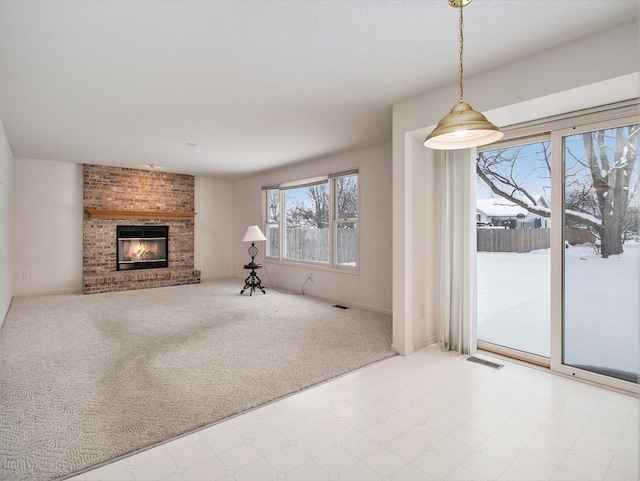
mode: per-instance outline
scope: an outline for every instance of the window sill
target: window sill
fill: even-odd
[[[327,272],[354,275],[360,275],[359,266],[333,266],[327,263],[322,263],[310,261],[298,261],[288,260],[271,257],[265,257],[262,261],[262,263],[266,263],[270,265],[280,265],[302,269],[310,269]]]

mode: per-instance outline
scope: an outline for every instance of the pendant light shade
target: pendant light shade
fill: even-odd
[[[427,148],[442,150],[458,149],[474,147],[489,144],[498,140],[503,137],[503,133],[482,114],[473,110],[471,106],[464,101],[463,82],[463,56],[464,48],[463,25],[463,7],[473,0],[447,0],[452,7],[459,8],[459,40],[460,44],[459,55],[459,101],[451,110],[449,114],[442,118],[434,130],[426,137],[424,144]]]
[[[496,141],[503,137],[503,133],[482,114],[473,110],[471,106],[465,102],[458,102],[451,110],[449,114],[442,118],[435,129],[425,138],[424,145],[432,149],[442,150],[449,149],[459,149],[485,145]]]

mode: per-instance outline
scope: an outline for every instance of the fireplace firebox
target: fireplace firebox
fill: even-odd
[[[124,270],[158,268],[168,267],[168,226],[117,226],[116,263],[116,267],[117,271]]]

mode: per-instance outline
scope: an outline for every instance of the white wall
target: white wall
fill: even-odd
[[[12,269],[7,265],[7,279],[10,271],[13,277],[12,295],[82,291],[83,198],[83,164],[19,158],[14,161],[13,190],[13,217],[12,248],[2,249],[2,253],[12,251]],[[202,279],[233,276],[233,182],[207,178],[195,177],[195,211],[195,267],[202,271]],[[4,181],[0,188],[6,187]]]
[[[82,176],[82,164],[18,158],[14,163],[13,220],[12,248],[13,258],[13,295],[20,295],[38,293],[69,292],[82,290],[82,221],[83,217]]]
[[[233,190],[233,182],[211,178],[195,177],[195,184],[195,268],[201,270],[201,279],[204,280],[216,278],[233,276],[233,251],[234,247],[233,224]]]
[[[12,228],[11,223],[11,207],[13,178],[13,168],[14,160],[12,155],[1,119],[0,120],[0,328],[1,328],[10,304],[12,295],[11,274],[11,232]]]
[[[234,233],[235,258],[234,262],[235,276],[244,279],[246,272],[241,267],[250,260],[247,251],[248,245],[241,242],[247,227],[256,224],[263,228],[261,186],[359,168],[360,205],[359,218],[360,240],[360,275],[337,272],[319,268],[294,266],[282,263],[266,263],[271,280],[276,287],[299,291],[308,274],[313,273],[316,280],[305,285],[305,293],[348,304],[389,312],[391,311],[391,275],[392,271],[391,248],[392,215],[391,200],[391,144],[387,142],[378,145],[295,165],[236,181],[234,195],[235,228]],[[260,243],[257,260],[264,263],[264,243]],[[268,285],[267,275],[263,271],[259,274],[264,284]]]
[[[422,145],[424,137],[457,101],[457,81],[453,77],[449,85],[397,103],[393,109],[393,295],[394,349],[405,354],[433,341],[440,307],[438,295],[439,275],[439,229],[433,227],[440,208],[434,195],[431,200],[428,193],[437,193],[440,189],[435,176],[433,152]],[[483,112],[497,125],[504,126],[586,108],[638,97],[638,72],[640,68],[640,41],[637,21],[620,26],[465,79],[465,97],[475,110]],[[421,315],[421,304],[425,304],[425,316]]]

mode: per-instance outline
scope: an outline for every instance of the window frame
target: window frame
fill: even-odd
[[[266,232],[275,225],[279,230],[278,251],[276,255],[269,255],[265,247],[264,262],[271,263],[279,263],[287,265],[354,274],[359,275],[360,267],[360,175],[359,168],[349,170],[311,178],[283,182],[279,184],[262,186],[262,210],[263,224]],[[287,190],[320,184],[326,181],[328,186],[329,209],[328,228],[328,262],[298,259],[285,258],[286,213],[285,194]],[[338,215],[337,183],[340,178],[355,175],[357,186],[357,218],[340,219]],[[344,222],[352,223],[356,225],[355,265],[338,264],[336,257],[337,253],[337,225]],[[278,190],[279,213],[277,221],[271,219],[268,212],[269,206],[269,191]]]
[[[280,188],[280,224],[281,240],[279,252],[281,261],[283,262],[296,264],[299,263],[316,266],[322,266],[329,265],[332,259],[331,238],[331,217],[330,212],[332,207],[331,200],[331,184],[328,178],[320,181],[302,182],[299,184],[294,183]],[[319,185],[324,185],[326,182],[329,200],[327,216],[327,261],[303,259],[298,259],[285,257],[285,251],[287,247],[285,237],[287,234],[286,199],[287,191],[307,188]]]
[[[350,270],[359,269],[360,261],[359,263],[360,244],[359,240],[360,234],[359,218],[360,202],[360,190],[359,173],[356,169],[355,171],[348,171],[330,175],[332,183],[330,194],[333,204],[331,207],[331,222],[333,230],[332,234],[331,242],[333,249],[331,257],[333,269],[345,269]],[[339,208],[337,182],[342,178],[351,176],[356,176],[356,217],[345,218],[341,218],[338,213]],[[355,225],[355,266],[350,265],[338,262],[337,255],[338,250],[337,246],[338,240],[338,224],[343,224],[348,223]]]
[[[552,235],[551,242],[558,246],[555,253],[556,257],[552,257],[551,342],[551,370],[567,376],[573,377],[619,389],[625,391],[638,392],[640,384],[602,374],[565,363],[564,339],[565,335],[565,258],[564,239],[565,215],[564,208],[565,202],[564,151],[564,138],[586,132],[604,129],[610,129],[638,123],[637,108],[636,104],[636,110],[629,115],[629,109],[616,109],[583,117],[584,121],[571,127],[561,127],[551,130],[552,153],[559,161],[552,165],[552,180],[562,187],[552,198],[552,202],[563,207],[552,218]]]
[[[477,339],[476,344],[478,349],[501,355],[544,367],[549,368],[551,364],[550,358],[542,355],[517,349],[488,341]],[[551,147],[551,132],[544,129],[534,134],[522,135],[506,136],[507,138],[487,145],[481,146],[476,148],[476,155],[482,152],[488,152],[501,149],[515,148],[548,141]],[[550,351],[552,351],[551,340],[550,341]],[[550,325],[553,321],[550,318]],[[549,261],[552,262],[552,256]],[[550,183],[553,179],[549,179]],[[553,244],[553,239],[550,243]],[[553,252],[550,252],[551,257]],[[552,271],[553,267],[549,270]]]
[[[282,239],[280,222],[281,216],[281,201],[280,192],[278,186],[266,186],[262,188],[263,194],[264,208],[263,206],[264,227],[265,237],[267,237],[267,244],[269,241],[269,226],[277,226],[278,232],[278,243],[277,248],[278,254],[275,256],[270,254],[269,250],[265,245],[264,254],[265,261],[267,259],[274,259],[279,256]],[[270,208],[269,192],[276,191],[278,192],[278,218],[275,220],[270,220],[269,210]]]

